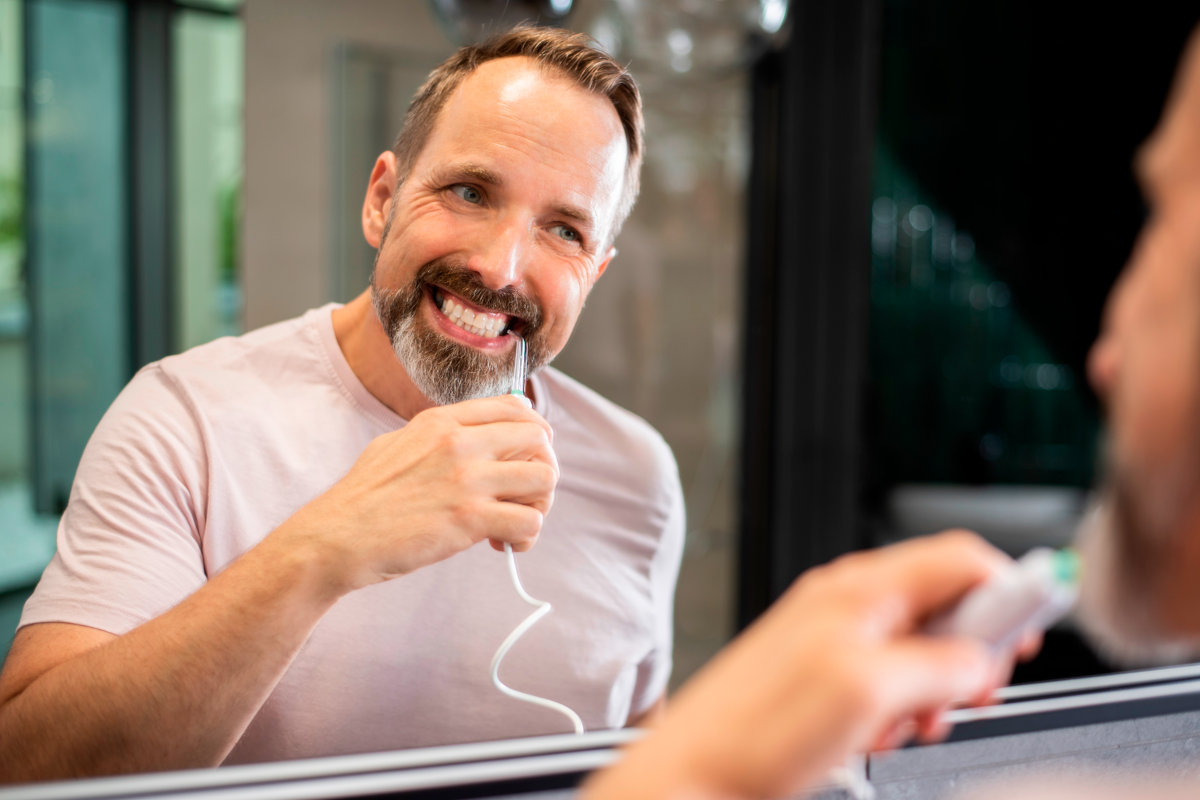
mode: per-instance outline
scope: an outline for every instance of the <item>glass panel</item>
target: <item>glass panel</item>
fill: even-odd
[[[0,561],[0,655],[5,654],[26,594],[53,553],[57,514],[65,503],[79,456],[93,427],[128,375],[128,352],[126,291],[124,10],[118,3],[38,0],[23,5],[17,0],[0,0],[0,540],[5,556]],[[28,47],[28,150],[26,154],[23,48]]]
[[[180,11],[174,19],[174,115],[177,285],[176,289],[176,343],[182,349],[240,331],[241,295],[238,262],[241,216],[242,160],[243,37],[241,20],[202,12]]]
[[[29,196],[29,267],[34,394],[34,498],[39,512],[58,513],[65,505],[79,456],[93,428],[128,378],[129,352],[127,278],[127,204],[125,30],[124,6],[116,3],[79,0],[39,0],[29,4],[30,145],[28,162]]]
[[[189,7],[222,11],[236,12],[240,10],[243,4],[243,0],[178,0],[177,5],[184,8]]]
[[[8,638],[15,627],[26,592],[54,551],[55,518],[34,514],[30,490],[29,381],[28,344],[29,314],[25,268],[23,136],[22,14],[20,0],[0,0],[0,550],[5,556],[0,561],[0,658],[7,652]]]
[[[21,97],[21,10],[19,0],[0,0],[0,480],[6,485],[24,478],[26,470],[26,416],[27,368],[24,342],[27,323],[27,312],[23,269],[24,245],[22,210],[22,172],[23,117]]]

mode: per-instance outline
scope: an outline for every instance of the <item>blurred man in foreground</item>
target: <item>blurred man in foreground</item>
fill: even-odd
[[[921,635],[922,622],[984,579],[1002,559],[974,536],[952,533],[847,557],[806,574],[756,623],[680,693],[663,723],[612,770],[596,776],[587,788],[588,798],[688,798],[779,797],[813,785],[846,756],[915,734],[927,739],[942,735],[941,713],[953,702],[989,695],[1003,669],[974,641]],[[1110,298],[1103,330],[1089,358],[1089,377],[1108,407],[1110,434],[1107,476],[1098,510],[1079,537],[1084,569],[1080,618],[1107,651],[1141,662],[1194,655],[1200,642],[1200,148],[1200,30],[1192,36],[1160,125],[1137,157],[1136,170],[1151,212],[1128,264]],[[1137,797],[1117,786],[1074,785],[1039,789],[1039,797]],[[1124,787],[1144,795],[1145,785]]]

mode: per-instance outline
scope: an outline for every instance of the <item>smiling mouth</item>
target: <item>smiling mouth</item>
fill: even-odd
[[[435,304],[444,316],[460,328],[474,335],[486,338],[497,338],[504,335],[521,321],[520,319],[500,312],[487,311],[478,307],[471,307],[435,286],[432,288],[432,297]]]

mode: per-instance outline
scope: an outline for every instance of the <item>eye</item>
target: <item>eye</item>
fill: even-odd
[[[480,204],[483,200],[483,196],[481,192],[473,186],[462,184],[456,184],[449,189],[466,202],[473,204]]]
[[[564,224],[556,224],[551,227],[551,231],[565,241],[573,243],[577,243],[581,242],[581,237],[578,231]]]

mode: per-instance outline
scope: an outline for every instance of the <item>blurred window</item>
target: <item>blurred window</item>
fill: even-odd
[[[188,9],[179,11],[174,18],[174,127],[176,227],[176,344],[179,351],[223,335],[241,333],[241,298],[238,263],[241,210],[243,135],[242,110],[243,84],[243,38],[241,21],[235,17]],[[232,6],[229,2],[210,5]]]
[[[134,284],[132,159],[140,158],[131,138],[130,99],[129,49],[138,5],[108,0],[0,0],[0,553],[0,658],[6,653],[24,601],[54,550],[54,535],[84,444],[105,410],[139,365],[138,312],[130,290]],[[158,132],[164,141],[171,137],[174,160],[169,175],[143,170],[158,186],[174,185],[174,263],[150,262],[154,281],[175,287],[166,350],[179,349],[240,329],[237,254],[240,223],[241,149],[241,25],[234,1],[169,5],[172,34],[163,51],[173,67],[169,130]]]

